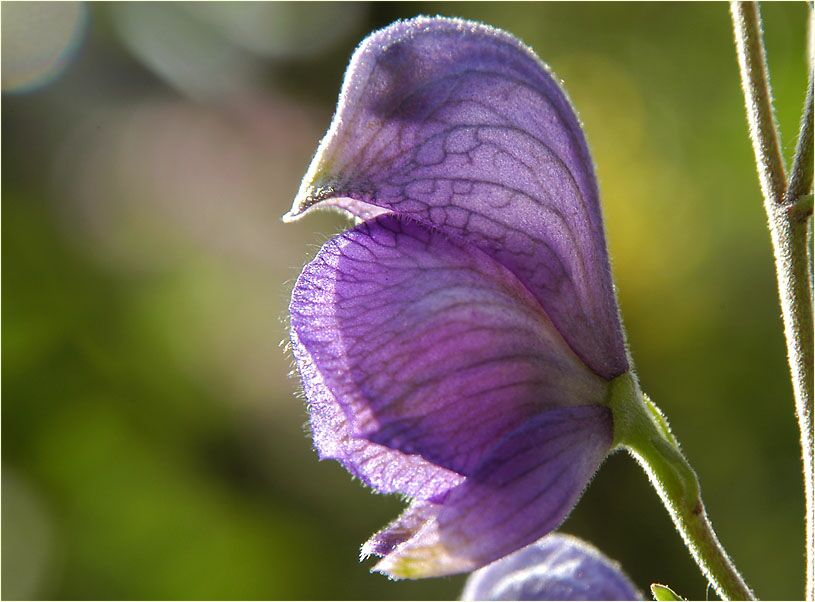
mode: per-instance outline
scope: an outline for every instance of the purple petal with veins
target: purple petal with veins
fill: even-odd
[[[362,559],[373,555],[382,557],[390,554],[397,546],[414,537],[419,530],[430,520],[434,519],[441,509],[441,504],[422,500],[412,502],[404,512],[395,520],[383,529],[375,534],[362,546],[360,555]]]
[[[438,18],[420,18],[392,25],[366,38],[351,59],[335,116],[287,217],[293,219],[315,205],[339,206],[366,219],[376,207],[414,217],[470,241],[513,272],[539,302],[573,350],[594,372],[608,379],[619,375],[629,368],[610,274],[593,166],[580,125],[563,90],[531,50],[506,33],[472,22]]]
[[[364,544],[361,554],[382,556],[375,569],[397,578],[438,576],[477,569],[535,541],[561,524],[612,447],[614,427],[607,401],[611,380],[629,369],[610,273],[592,165],[579,123],[563,91],[531,51],[506,33],[460,20],[421,18],[396,24],[370,36],[352,57],[335,118],[315,157],[288,218],[293,219],[318,206],[343,210],[363,222],[328,241],[296,281],[290,307],[293,350],[309,405],[313,438],[321,458],[336,459],[357,478],[381,493],[402,493],[412,500],[406,512]]]
[[[308,354],[318,367],[312,375],[301,372],[308,388],[319,377],[345,412],[352,435],[407,454],[419,454],[434,464],[467,477],[499,439],[531,417],[553,407],[604,403],[608,383],[590,370],[573,353],[537,303],[512,273],[477,248],[416,223],[390,215],[365,223],[330,240],[304,270],[295,287],[290,310],[296,358]]]
[[[432,515],[417,529],[407,529],[401,534],[402,542],[391,533],[391,549],[374,569],[394,577],[402,578],[440,576],[474,570],[535,541],[559,526],[571,510],[590,479],[608,452],[611,442],[611,416],[608,408],[597,405],[550,409],[526,422],[503,439],[471,476],[450,492]]]
[[[294,353],[310,404],[314,441],[324,457],[338,458],[350,471],[382,492],[399,492],[429,502],[414,507],[370,542],[363,553],[386,554],[378,569],[394,576],[430,576],[472,570],[527,544],[560,525],[611,447],[612,427],[609,409],[604,405],[609,383],[588,369],[570,349],[536,301],[510,271],[470,243],[398,215],[385,215],[364,223],[330,240],[302,273],[295,286],[290,309]]]
[[[382,493],[399,493],[420,499],[430,499],[440,496],[463,480],[461,475],[430,463],[418,455],[408,455],[351,435],[345,415],[333,395],[325,385],[322,377],[307,349],[298,340],[296,331],[292,329],[293,350],[309,405],[310,421],[313,439],[321,459],[336,459],[350,472],[364,483]]]
[[[468,578],[462,597],[465,601],[480,600],[643,600],[642,595],[616,563],[603,555],[599,550],[575,537],[559,534],[551,534],[537,542],[475,572]]]

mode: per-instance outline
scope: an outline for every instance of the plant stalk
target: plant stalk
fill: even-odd
[[[812,302],[807,253],[807,216],[811,213],[806,196],[812,186],[812,68],[810,64],[809,87],[790,182],[786,182],[775,120],[759,11],[755,2],[731,1],[731,10],[750,133],[754,149],[774,253],[780,301],[797,417],[800,433],[806,506],[806,599],[815,600],[815,483],[813,437],[813,330]]]
[[[627,449],[643,468],[651,481],[695,561],[723,600],[755,600],[754,595],[736,568],[716,536],[703,504],[697,475],[681,452],[677,440],[671,432],[666,419],[651,401],[643,395],[633,377],[627,374],[618,378],[612,386],[610,401],[615,427],[615,444]]]

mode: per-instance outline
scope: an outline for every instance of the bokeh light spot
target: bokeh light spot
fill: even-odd
[[[6,599],[33,599],[38,597],[46,585],[47,575],[52,554],[53,536],[50,519],[39,495],[15,471],[4,465],[2,473],[3,503],[2,512],[2,528],[5,543],[14,553],[3,556],[3,568],[2,572],[3,594]]]
[[[31,92],[55,80],[76,54],[86,30],[87,8],[82,2],[13,2],[4,4],[2,10],[2,91]]]

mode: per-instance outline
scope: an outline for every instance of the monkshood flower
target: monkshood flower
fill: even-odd
[[[315,207],[338,208],[357,218],[358,225],[328,241],[299,277],[290,304],[293,351],[308,402],[314,442],[321,458],[336,459],[358,479],[381,493],[401,493],[412,500],[405,513],[363,545],[363,554],[384,557],[374,569],[394,577],[430,577],[474,570],[534,542],[562,524],[613,445],[614,425],[608,404],[613,381],[630,370],[608,262],[595,173],[583,133],[566,94],[536,55],[510,34],[476,23],[444,18],[420,18],[396,23],[368,37],[351,58],[334,119],[311,165],[286,221],[296,219]]]
[[[539,541],[485,567],[474,572],[468,579],[461,597],[464,601],[483,600],[643,600],[642,595],[616,563],[605,556],[596,548],[577,538],[561,534],[550,534]]]

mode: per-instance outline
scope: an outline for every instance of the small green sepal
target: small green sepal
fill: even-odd
[[[655,601],[685,601],[686,599],[677,594],[668,586],[656,583],[654,583],[650,586],[653,597]]]

